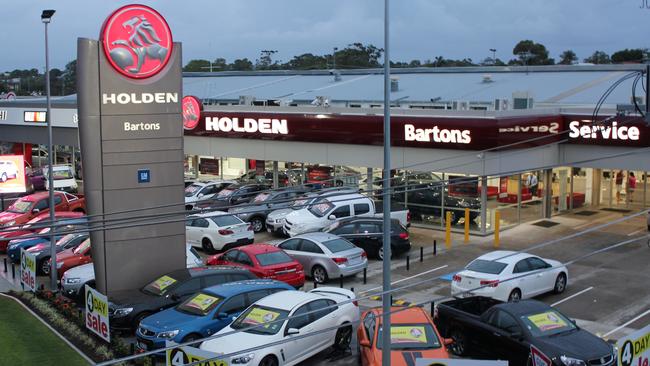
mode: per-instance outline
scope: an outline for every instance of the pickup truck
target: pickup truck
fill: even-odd
[[[0,228],[16,225],[20,225],[45,212],[49,212],[49,196],[48,192],[40,192],[22,197],[16,201],[5,211],[0,213]],[[68,193],[56,191],[54,195],[55,211],[60,211],[85,212],[85,199],[83,195],[73,195]]]
[[[341,194],[333,194],[317,200],[312,204],[307,207],[291,212],[286,216],[284,230],[290,237],[308,232],[318,231],[328,226],[334,221],[343,218],[355,216],[358,217],[378,217],[382,216],[381,210],[382,204],[377,205],[374,201],[366,196],[358,193],[349,194],[343,193]],[[391,218],[399,220],[402,225],[406,227],[410,226],[410,215],[408,210],[401,207],[394,207],[390,214]]]
[[[491,359],[508,360],[510,365],[532,365],[530,350],[532,344],[550,358],[553,366],[580,365],[614,366],[617,362],[617,356],[613,346],[596,336],[582,329],[572,320],[554,308],[537,300],[525,300],[517,302],[503,302],[485,297],[469,297],[445,302],[436,305],[434,312],[434,322],[442,336],[452,338],[454,342],[451,348],[454,353],[460,356],[485,357]]]

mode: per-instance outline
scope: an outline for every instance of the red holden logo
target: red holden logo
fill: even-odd
[[[150,77],[161,71],[167,63],[171,55],[173,44],[171,30],[163,17],[156,10],[144,5],[135,4],[125,6],[112,13],[103,24],[101,35],[101,39],[103,43],[104,52],[112,66],[121,74],[130,78],[141,79]]]
[[[193,130],[198,124],[200,120],[200,115],[202,108],[202,103],[196,97],[192,96],[185,96],[182,100],[182,107],[183,123],[184,129],[189,130]]]

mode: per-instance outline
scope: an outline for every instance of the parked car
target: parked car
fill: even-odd
[[[78,187],[74,174],[74,170],[72,166],[68,165],[53,165],[52,170],[52,176],[54,189],[59,191],[63,191],[71,193],[77,193]],[[42,171],[45,179],[45,189],[49,191],[49,167],[42,167]]]
[[[349,168],[342,166],[322,166],[316,165],[307,167],[307,178],[305,183],[312,185],[317,188],[351,186],[358,186],[360,176],[359,173]]]
[[[349,347],[353,331],[353,326],[359,319],[359,309],[355,301],[354,293],[346,289],[327,287],[323,287],[307,292],[292,291],[273,294],[260,300],[245,311],[231,324],[217,333],[225,336],[203,342],[200,348],[207,351],[225,354],[236,354],[225,361],[229,364],[276,365],[295,365],[332,346],[342,351]],[[316,334],[309,337],[295,337],[303,334]],[[324,330],[337,326],[342,326],[338,329]],[[231,332],[240,330],[237,334]]]
[[[73,249],[69,249],[62,251],[56,255],[55,261],[56,260],[57,276],[60,280],[62,278],[65,272],[72,268],[88,263],[92,263],[91,243],[89,238]],[[46,265],[51,266],[50,259],[49,259]]]
[[[450,358],[446,348],[454,341],[442,338],[429,314],[422,307],[412,307],[404,308],[392,307],[390,316],[391,322],[390,334],[391,343],[390,366],[414,366],[417,358],[438,359],[445,359]],[[382,330],[382,307],[377,307],[366,311],[361,318],[361,322],[357,329],[358,355],[361,366],[382,366],[383,335]]]
[[[51,233],[49,227],[41,229],[30,237],[22,238],[17,238],[10,241],[7,247],[7,257],[14,263],[19,263],[21,259],[21,248],[26,250],[39,244],[47,244],[49,247]],[[87,220],[84,216],[80,218],[60,220],[54,228],[54,238],[56,242],[68,233],[87,229]]]
[[[483,255],[468,264],[463,271],[456,273],[453,277],[451,285],[451,296],[471,296],[476,295],[489,297],[503,301],[514,301],[539,295],[548,292],[562,293],[566,289],[568,281],[568,270],[561,262],[542,258],[526,253],[521,253],[510,251],[494,251]]]
[[[0,182],[3,183],[10,179],[16,179],[18,175],[19,170],[14,161],[4,160],[0,160]]]
[[[212,254],[217,251],[227,250],[231,248],[254,243],[254,233],[251,225],[242,221],[238,217],[222,212],[217,211],[208,213],[188,216],[186,223],[186,241],[193,246],[202,248],[207,253]]]
[[[140,289],[119,291],[113,292],[109,298],[109,320],[111,328],[118,330],[130,330],[135,331],[142,319],[159,311],[179,304],[197,292],[205,288],[220,284],[256,278],[252,273],[244,269],[230,266],[221,266],[212,268],[200,267],[177,270],[161,276],[155,279]]]
[[[50,220],[49,212],[44,212],[33,218],[23,225],[9,231],[2,232],[0,229],[0,252],[6,252],[7,246],[10,240],[21,236],[34,234],[37,231],[47,226]],[[84,212],[55,211],[55,220],[58,220],[66,218],[78,218],[84,216]]]
[[[289,236],[293,236],[312,231],[318,231],[331,224],[332,221],[339,219],[353,216],[362,217],[377,217],[382,215],[380,208],[376,206],[374,201],[362,194],[355,193],[347,195],[339,195],[328,197],[322,197],[309,206],[304,208],[290,213],[286,216],[284,230]],[[399,206],[392,206],[390,217],[398,220],[405,226],[409,225],[410,218],[409,211]]]
[[[270,186],[259,184],[233,184],[222,190],[220,192],[209,199],[200,201],[195,204],[195,208],[217,210],[223,210],[227,211],[231,206],[243,204],[247,203],[249,201],[261,191],[268,190]]]
[[[292,258],[282,250],[272,245],[266,244],[253,244],[229,250],[222,254],[209,257],[206,261],[206,265],[228,265],[241,267],[251,272],[260,278],[274,279],[285,282],[297,288],[303,287],[305,280],[305,276],[303,267],[299,262]]]
[[[273,185],[273,171],[265,171],[263,176],[259,176],[255,170],[253,170],[243,174],[243,175],[236,179],[239,182],[245,184],[264,184],[269,186]],[[284,171],[278,171],[278,186],[283,187],[288,186],[290,181],[288,174]]]
[[[266,220],[266,227],[268,232],[277,233],[279,232],[284,233],[284,228],[286,216],[291,212],[308,207],[320,197],[324,197],[328,195],[339,196],[348,193],[358,193],[358,190],[346,187],[333,187],[310,192],[295,199],[289,207],[275,210],[268,214]]]
[[[50,241],[44,241],[26,250],[36,256],[36,268],[37,274],[45,275],[49,275],[51,267],[49,265],[51,256]],[[89,233],[73,233],[62,236],[56,243],[55,248],[56,253],[62,252],[64,250],[76,248],[89,237]]]
[[[26,196],[22,197],[16,201],[5,211],[0,214],[0,228],[10,226],[23,224],[42,213],[49,212],[49,192],[39,192]],[[55,211],[64,211],[85,212],[85,199],[83,195],[74,195],[67,193],[56,191],[54,195]]]
[[[260,232],[265,229],[266,218],[269,213],[275,210],[286,208],[292,205],[294,199],[299,196],[307,193],[310,189],[302,187],[292,187],[288,188],[271,190],[257,194],[246,206],[229,208],[228,213],[235,214],[244,221],[250,222],[254,232]]]
[[[84,293],[86,284],[95,289],[95,276],[93,263],[90,263],[72,268],[64,273],[61,280],[62,292],[63,295],[69,298],[83,302]],[[203,266],[203,260],[193,247],[189,245],[186,245],[186,268],[193,268]]]
[[[33,168],[29,174],[30,179],[33,186],[34,190],[39,191],[46,190],[45,182],[47,179],[44,174],[42,168]]]
[[[383,245],[383,219],[370,217],[351,217],[332,222],[328,227],[323,229],[324,232],[337,235],[348,240],[358,247],[363,248],[366,252],[383,261],[384,256]],[[408,230],[397,219],[391,219],[391,255],[396,256],[409,252],[411,248],[410,238]]]
[[[143,319],[140,323],[136,333],[137,338],[136,347],[144,351],[162,348],[166,346],[166,342],[170,341],[178,343],[187,342],[207,337],[219,331],[228,325],[248,307],[259,300],[274,293],[290,290],[294,290],[294,288],[280,281],[255,279],[228,283],[209,287],[195,294],[177,306],[162,311]]]
[[[234,181],[223,181],[219,180],[217,181],[199,181],[193,182],[185,188],[184,194],[185,196],[185,207],[188,211],[194,209],[196,202],[209,199],[225,188],[235,183]]]
[[[318,283],[324,283],[333,278],[352,276],[364,270],[368,265],[366,252],[346,240],[334,235],[326,233],[314,232],[296,236],[280,243],[276,246],[283,250],[303,266],[305,273],[309,274],[314,281]]]
[[[507,303],[484,297],[472,297],[444,302],[437,305],[435,323],[442,336],[453,338],[452,351],[458,355],[477,356],[495,359],[508,360],[510,365],[533,365],[530,356],[530,345],[534,345],[551,359],[553,366],[584,365],[612,366],[617,364],[617,356],[613,347],[604,340],[578,327],[575,322],[556,309],[539,301],[529,300]]]

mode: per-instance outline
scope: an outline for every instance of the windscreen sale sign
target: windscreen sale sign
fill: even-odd
[[[107,297],[97,291],[89,286],[85,284],[86,327],[104,340],[110,343],[110,333],[108,309],[108,302]]]

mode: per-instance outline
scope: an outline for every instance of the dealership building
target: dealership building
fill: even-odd
[[[650,206],[647,177],[650,166],[650,128],[634,110],[634,103],[646,104],[640,84],[633,99],[633,76],[626,79],[609,95],[596,118],[599,123],[592,123],[597,102],[614,82],[644,68],[640,65],[569,66],[396,69],[391,80],[392,120],[392,162],[397,190],[393,198],[410,207],[413,225],[441,228],[447,211],[453,212],[454,229],[462,230],[466,207],[472,214],[470,232],[481,235],[492,233],[499,215],[501,229],[570,212],[588,214],[598,209],[630,212]],[[182,146],[173,147],[184,151],[186,176],[234,177],[263,166],[268,170],[301,169],[317,164],[335,167],[334,174],[344,174],[342,180],[369,192],[381,186],[372,183],[379,178],[383,160],[383,76],[381,70],[345,70],[337,71],[303,71],[234,72],[187,74],[183,78],[183,94],[198,97],[204,104],[198,125],[186,130]],[[23,154],[28,163],[36,167],[46,161],[45,101],[39,98],[0,102],[0,154]],[[53,98],[52,120],[56,162],[72,164],[80,171],[78,124],[76,96]],[[114,126],[134,135],[156,127],[157,122],[132,124],[127,121]],[[430,184],[439,179],[450,183],[444,190]],[[116,103],[127,98],[133,103],[133,95],[114,95]]]

